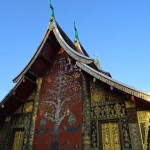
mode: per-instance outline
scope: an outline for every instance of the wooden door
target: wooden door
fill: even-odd
[[[121,150],[120,136],[119,129],[119,124],[116,122],[109,122],[107,123],[102,123],[101,126],[102,132],[101,136],[102,134],[101,140],[102,138],[102,149],[105,150]]]

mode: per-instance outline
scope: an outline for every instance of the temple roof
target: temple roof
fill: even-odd
[[[90,64],[94,62],[94,59],[91,58],[85,55],[81,54],[78,51],[77,53],[77,48],[75,46],[65,33],[60,27],[56,21],[54,21],[56,20],[52,21],[48,28],[44,37],[36,52],[29,63],[28,64],[21,72],[13,81],[16,83],[22,76],[24,76],[31,67],[34,62],[40,54],[46,42],[46,41],[49,37],[51,32],[53,32],[56,38],[60,45],[71,57],[80,62],[82,62],[86,64]]]
[[[71,57],[76,61],[77,66],[81,68],[83,71],[87,72],[90,76],[99,80],[109,86],[113,87],[117,90],[126,94],[134,96],[137,98],[137,102],[139,107],[143,104],[144,104],[145,109],[150,109],[150,94],[149,94],[145,92],[141,91],[112,79],[110,73],[104,71],[98,68],[94,63],[94,59],[90,58],[86,51],[81,44],[78,38],[77,39],[73,45],[73,43],[61,28],[53,17],[52,19],[51,17],[50,23],[42,41],[34,55],[30,61],[27,65],[15,79],[12,81],[16,83],[16,85],[15,86],[2,101],[0,105],[5,107],[0,107],[0,115],[1,113],[0,119],[1,121],[7,116],[14,112],[19,106],[25,102],[25,101],[29,96],[36,88],[36,80],[37,78],[42,76],[49,66],[49,64],[53,63],[54,56],[57,55],[59,49],[61,48]]]

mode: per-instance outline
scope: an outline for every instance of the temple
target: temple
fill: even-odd
[[[16,83],[15,86],[0,103],[0,149],[3,150],[86,150],[150,150],[150,94],[136,89],[113,79],[110,73],[100,69],[94,59],[90,58],[86,51],[83,47],[79,40],[77,28],[74,23],[75,35],[74,44],[68,37],[58,24],[55,18],[53,5],[49,4],[52,10],[52,14],[50,20],[46,33],[37,50],[27,65],[13,81]]]

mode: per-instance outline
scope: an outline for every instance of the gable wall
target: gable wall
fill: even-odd
[[[76,148],[82,149],[82,87],[81,89],[82,83],[82,79],[80,71],[75,65],[71,58],[65,53],[63,49],[60,49],[55,59],[53,64],[49,68],[46,74],[44,75],[40,93],[39,100],[39,105],[37,113],[37,117],[35,127],[34,137],[33,144],[33,149],[40,150],[42,149],[47,150],[51,149],[52,150],[63,149],[68,150]]]

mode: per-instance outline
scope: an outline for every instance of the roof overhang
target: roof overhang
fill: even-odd
[[[78,62],[76,62],[77,66],[81,68],[83,70],[97,79],[108,85],[113,87],[121,91],[134,96],[138,98],[142,99],[148,102],[149,102],[149,106],[150,104],[150,94],[147,93],[140,90],[138,90],[130,86],[124,84],[118,81],[113,79],[108,76],[107,76],[96,70],[92,68],[86,64]]]

